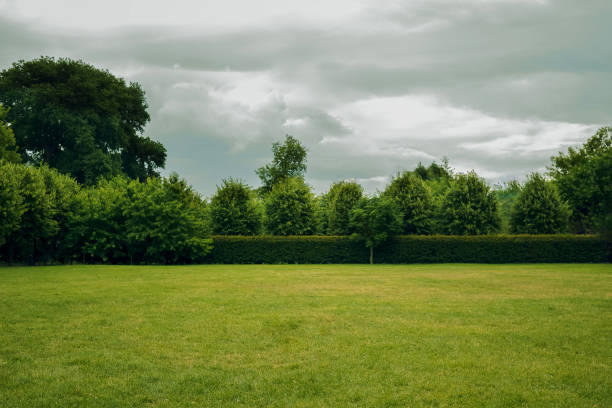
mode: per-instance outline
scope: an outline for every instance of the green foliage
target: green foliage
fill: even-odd
[[[313,199],[310,189],[304,182],[302,178],[296,177],[292,177],[280,181],[274,186],[266,198],[265,203],[266,214],[264,223],[266,231],[273,235],[309,235],[313,233],[316,227],[314,214]]]
[[[85,212],[82,219],[83,233],[83,253],[86,261],[97,261],[119,263],[191,263],[202,259],[210,250],[212,241],[208,238],[209,232],[206,220],[204,204],[199,196],[182,180],[173,175],[166,179],[150,178],[143,182],[118,177],[107,181],[103,181],[98,185],[84,191]]]
[[[327,235],[329,228],[329,218],[328,214],[329,210],[329,193],[315,196],[313,200],[314,216],[315,229],[315,233],[319,235]]]
[[[370,198],[362,198],[350,212],[350,227],[352,232],[351,237],[356,240],[364,242],[365,246],[370,249],[370,263],[373,264],[373,253],[374,248],[380,245],[390,237],[401,232],[402,224],[402,215],[400,211],[393,201],[380,197],[374,197]]]
[[[331,235],[347,235],[351,233],[350,222],[350,212],[363,196],[363,190],[361,186],[355,182],[345,181],[333,183],[327,195],[329,201],[327,210],[328,222],[328,228],[327,233]]]
[[[260,232],[262,225],[262,209],[253,193],[249,187],[241,182],[230,178],[222,181],[222,185],[217,187],[217,192],[212,198],[209,210],[211,218],[212,230],[214,234],[225,235],[254,235]]]
[[[522,189],[521,185],[517,180],[512,180],[506,183],[496,185],[494,190],[498,204],[501,224],[500,225],[500,229],[502,233],[510,233],[510,221],[512,208]]]
[[[78,216],[82,211],[82,203],[78,198],[81,187],[72,177],[68,176],[46,166],[37,168],[45,181],[45,185],[47,189],[47,193],[52,199],[52,203],[54,210],[54,219],[57,223],[58,231],[54,239],[41,242],[40,246],[43,253],[45,261],[55,259],[61,261],[65,261],[74,256],[73,251],[77,244],[73,240],[73,230],[78,228]]]
[[[487,234],[498,231],[500,224],[495,193],[490,189],[484,181],[477,176],[475,172],[457,175],[453,180],[449,189],[443,198],[441,212],[441,216],[445,231],[453,235],[472,235]]]
[[[82,190],[78,198],[84,209],[79,215],[78,228],[74,230],[74,241],[80,242],[80,253],[83,262],[111,262],[116,263],[127,262],[127,240],[125,226],[127,218],[123,210],[127,205],[129,181],[122,177],[116,177],[109,180],[102,180],[95,186]]]
[[[151,178],[144,182],[118,177],[108,180],[102,180],[97,186],[84,189],[73,179],[45,166],[39,167],[0,162],[0,251],[3,261],[37,263],[77,261],[88,262],[186,263],[201,261],[210,250],[211,244],[203,200],[183,181],[174,174],[167,179]]]
[[[39,169],[22,165],[15,165],[13,168],[18,184],[7,185],[11,188],[17,187],[17,193],[20,197],[21,204],[19,211],[21,215],[17,225],[12,226],[12,233],[7,237],[3,252],[4,258],[8,261],[21,260],[33,264],[44,255],[43,251],[46,242],[53,240],[59,231],[59,226],[56,218],[57,210],[55,203],[55,191],[47,185],[44,175]]]
[[[386,188],[383,195],[393,201],[398,207],[403,215],[403,234],[428,234],[432,232],[433,226],[432,214],[434,205],[430,190],[421,178],[410,172],[403,172],[397,174]]]
[[[126,216],[125,231],[127,242],[127,253],[131,263],[187,263],[200,261],[210,251],[212,244],[204,212],[205,208],[201,199],[184,180],[174,174],[167,178],[149,178],[143,183],[133,180],[128,185],[128,199],[122,213]]]
[[[604,239],[591,235],[497,235],[475,236],[443,236],[439,235],[423,236],[412,235],[391,237],[376,248],[377,262],[394,264],[425,263],[531,263],[610,262],[610,257]],[[365,263],[369,261],[361,243],[344,236],[293,236],[289,237],[267,236],[244,237],[240,236],[215,236],[213,249],[206,260],[211,263],[241,264],[310,263]]]
[[[277,183],[292,177],[296,177],[303,178],[306,170],[306,159],[307,151],[299,140],[287,134],[284,143],[277,142],[273,144],[272,148],[273,154],[273,159],[272,163],[258,169],[256,173],[261,180],[262,184],[260,190],[263,195],[268,194]]]
[[[566,231],[569,214],[569,210],[566,205],[561,199],[555,187],[538,173],[532,173],[525,184],[521,192],[512,208],[510,228],[512,233],[541,234],[552,234]]]
[[[0,73],[0,103],[11,107],[6,119],[11,123],[21,155],[25,161],[34,164],[44,163],[76,178],[79,182],[91,185],[99,178],[122,174],[135,178],[144,178],[157,175],[157,169],[164,166],[166,155],[163,145],[140,135],[149,119],[144,93],[137,83],[126,84],[124,80],[115,77],[107,71],[98,69],[81,61],[43,57],[32,61],[20,61]]]
[[[10,162],[17,163],[21,161],[20,155],[17,152],[15,137],[12,129],[7,121],[8,110],[0,102],[0,161],[4,160]]]
[[[7,162],[0,161],[0,248],[7,240],[20,226],[22,217],[26,209],[21,189],[23,173],[23,166]]]
[[[612,127],[605,127],[600,129],[580,149],[569,148],[566,154],[561,153],[557,156],[553,157],[550,172],[556,183],[563,199],[567,200],[572,212],[571,218],[576,232],[590,232],[605,229],[609,225],[612,212]]]

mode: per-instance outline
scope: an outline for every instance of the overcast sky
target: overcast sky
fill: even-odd
[[[163,143],[169,151],[165,174],[175,170],[205,195],[211,195],[223,177],[240,178],[256,187],[259,183],[254,170],[271,160],[270,145],[290,134],[301,140],[309,150],[307,181],[318,192],[325,191],[334,180],[357,179],[370,193],[383,188],[392,173],[448,156],[451,166],[461,172],[473,169],[492,183],[546,168],[551,155],[585,141],[599,126],[612,124],[612,0],[407,0],[403,1],[335,0],[174,0],[166,3],[147,0],[0,0],[0,69],[8,68],[12,62],[44,55],[80,59],[144,86],[152,118],[144,134]]]

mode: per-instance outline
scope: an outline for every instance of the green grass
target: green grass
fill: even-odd
[[[0,407],[85,407],[150,406],[161,407],[288,406],[377,406],[598,407],[612,407],[612,265],[304,265],[136,267],[118,266],[72,266],[0,269]]]

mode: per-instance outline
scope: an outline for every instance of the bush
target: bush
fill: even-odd
[[[477,236],[398,236],[391,238],[380,246],[377,251],[377,263],[524,263],[547,262],[551,263],[572,262],[610,262],[610,256],[604,239],[594,235],[499,235]],[[360,243],[343,236],[256,236],[252,237],[230,236],[215,236],[213,249],[206,260],[211,263],[242,264],[275,263],[368,263],[368,249]]]

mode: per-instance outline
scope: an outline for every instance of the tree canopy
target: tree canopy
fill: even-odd
[[[441,211],[442,222],[447,233],[458,235],[474,235],[491,233],[498,230],[500,226],[500,220],[497,207],[496,195],[478,175],[473,171],[467,174],[460,174],[454,177],[449,189],[443,199]]]
[[[428,234],[432,232],[432,218],[433,202],[430,190],[420,177],[411,172],[403,172],[397,174],[386,188],[383,195],[394,201],[403,214],[403,233],[408,234]]]
[[[332,235],[348,235],[350,232],[350,212],[362,197],[363,193],[362,187],[354,181],[343,181],[332,184],[328,193],[328,233]]]
[[[96,68],[81,61],[42,57],[31,61],[19,61],[0,73],[0,103],[9,108],[7,119],[12,125],[19,152],[25,162],[36,164],[46,164],[74,177],[81,183],[92,185],[100,178],[123,174],[131,178],[144,178],[158,175],[157,170],[165,165],[166,151],[163,145],[141,135],[149,118],[144,92],[138,83],[126,84],[123,79],[117,78],[107,71]]]
[[[370,264],[374,263],[374,248],[387,240],[390,236],[395,235],[401,232],[402,224],[402,216],[401,212],[394,202],[383,197],[363,197],[350,212],[350,227],[352,232],[351,237],[356,240],[363,241],[365,245],[370,251]]]
[[[553,158],[550,173],[558,187],[562,197],[569,203],[572,212],[571,217],[575,231],[580,233],[609,230],[612,222],[612,127],[605,127],[599,129],[580,149],[569,148],[567,153],[561,153]]]
[[[273,188],[266,198],[265,205],[266,212],[265,219],[265,226],[268,233],[275,235],[312,235],[315,231],[315,220],[312,194],[309,187],[304,183],[303,179],[296,177],[291,177],[277,183]]]
[[[256,173],[262,181],[261,193],[268,194],[276,184],[291,177],[298,177],[303,178],[306,171],[306,159],[307,151],[299,140],[287,134],[285,140],[282,144],[280,142],[276,142],[272,145],[273,157],[272,163],[264,166],[256,170]]]
[[[533,173],[529,177],[512,208],[511,212],[510,229],[512,233],[537,234],[551,234],[564,232],[567,226],[569,211],[566,205],[561,199],[558,192],[554,186],[538,173]]]
[[[217,186],[217,190],[211,201],[209,208],[210,212],[212,230],[214,234],[225,235],[254,235],[260,232],[262,224],[262,212],[251,189],[245,184],[240,181],[230,178],[222,180],[222,186]]]

